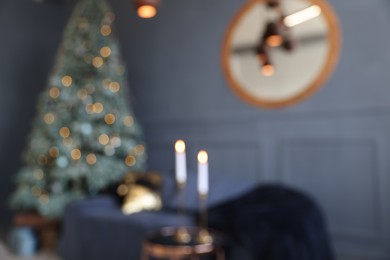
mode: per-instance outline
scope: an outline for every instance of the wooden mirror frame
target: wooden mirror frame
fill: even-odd
[[[233,74],[230,70],[230,63],[229,59],[231,52],[232,40],[232,36],[240,21],[251,8],[260,2],[265,4],[266,0],[249,0],[237,13],[229,25],[224,37],[221,56],[222,60],[222,66],[224,74],[228,82],[234,93],[249,103],[255,106],[259,106],[265,108],[280,108],[293,105],[311,96],[322,86],[332,73],[335,68],[338,61],[340,51],[341,41],[340,29],[337,17],[329,4],[324,0],[306,0],[321,7],[323,15],[328,27],[327,34],[327,38],[329,45],[327,57],[321,70],[311,83],[307,86],[305,90],[289,98],[276,101],[272,101],[252,96],[242,88],[239,82],[234,78]]]

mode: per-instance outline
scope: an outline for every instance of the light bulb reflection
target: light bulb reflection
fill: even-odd
[[[316,17],[320,15],[322,11],[320,7],[317,5],[313,5],[311,6],[294,13],[287,16],[283,19],[284,24],[288,27],[292,27],[300,24]]]
[[[277,47],[281,45],[283,40],[281,36],[279,35],[272,35],[268,37],[266,41],[269,46],[273,47]]]
[[[275,72],[274,66],[270,64],[266,64],[262,66],[261,70],[263,75],[269,77],[269,76],[273,76]]]

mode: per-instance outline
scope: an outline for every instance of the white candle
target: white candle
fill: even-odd
[[[198,193],[201,195],[207,195],[209,190],[209,185],[208,160],[208,156],[207,152],[202,150],[203,151],[199,151],[198,156]]]
[[[183,184],[186,182],[187,175],[186,156],[185,148],[185,144],[183,140],[177,140],[175,144],[175,155],[176,169],[175,167],[176,173],[176,179],[178,183]]]

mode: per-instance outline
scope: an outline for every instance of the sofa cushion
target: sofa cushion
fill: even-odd
[[[88,200],[84,200],[72,203],[66,208],[66,213],[64,219],[64,225],[61,254],[65,260],[102,259],[140,259],[143,237],[149,232],[167,226],[177,226],[182,223],[183,225],[190,226],[196,225],[194,217],[186,215],[181,220],[176,212],[162,211],[146,211],[126,216],[122,213],[120,207],[113,198],[105,197]]]

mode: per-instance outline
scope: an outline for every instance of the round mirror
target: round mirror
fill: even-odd
[[[242,7],[234,18],[229,27],[224,40],[222,54],[223,69],[230,86],[238,95],[251,104],[269,108],[276,108],[291,105],[313,94],[324,82],[332,72],[338,60],[340,44],[339,26],[335,15],[330,6],[323,0],[251,0]]]

